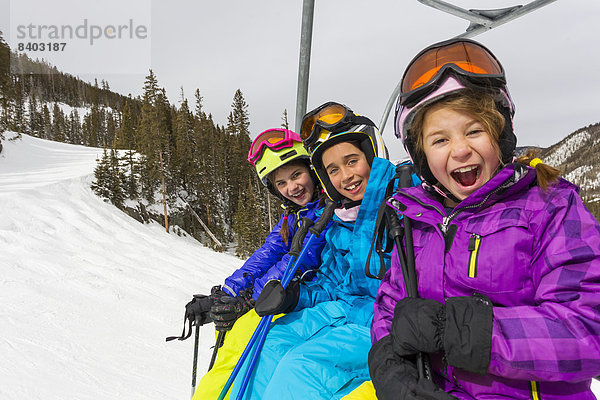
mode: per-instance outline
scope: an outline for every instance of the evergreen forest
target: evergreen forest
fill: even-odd
[[[144,81],[143,94],[137,97],[125,96],[111,91],[107,82],[85,82],[44,62],[13,53],[0,34],[0,133],[9,130],[49,140],[101,148],[92,186],[94,192],[140,221],[154,220],[166,226],[171,233],[182,234],[182,230],[217,251],[232,250],[239,257],[247,257],[262,244],[281,213],[281,202],[268,192],[247,160],[247,153],[251,143],[249,108],[240,89],[234,93],[227,123],[224,127],[215,123],[209,111],[204,109],[200,89],[195,89],[195,98],[191,102],[181,93],[179,104],[170,103],[154,72],[150,70]],[[288,124],[285,111],[282,126]]]

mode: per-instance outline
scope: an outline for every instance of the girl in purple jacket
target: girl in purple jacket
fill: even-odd
[[[506,84],[504,70],[493,54],[479,43],[465,39],[454,39],[427,47],[412,60],[404,74],[396,114],[396,130],[423,181],[423,186],[399,190],[387,203],[412,224],[413,247],[394,248],[392,264],[379,289],[371,331],[373,344],[369,356],[370,373],[379,399],[595,399],[590,387],[592,377],[600,374],[600,226],[583,204],[576,186],[558,177],[560,172],[528,154],[514,161],[516,141],[512,125],[514,109]],[[408,297],[400,262],[414,251],[418,298]],[[428,359],[432,367],[432,382],[417,368],[416,360]]]

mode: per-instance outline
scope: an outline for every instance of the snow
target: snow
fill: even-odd
[[[182,333],[184,307],[194,293],[209,293],[212,286],[220,282],[243,262],[229,254],[215,253],[192,239],[167,233],[159,224],[141,224],[95,196],[89,188],[97,158],[103,150],[47,141],[23,135],[21,140],[3,141],[4,148],[0,156],[0,324],[0,398],[4,400],[17,399],[95,399],[186,399],[190,395],[193,348],[193,339],[165,343],[165,337]],[[213,324],[203,327],[198,366],[199,377],[207,369],[214,341]]]
[[[83,123],[85,116],[90,113],[90,107],[74,107],[62,102],[58,102],[57,104],[60,110],[61,110],[67,119],[73,111],[77,111],[80,121],[78,122]],[[54,103],[51,102],[46,104],[50,111],[52,112]],[[104,108],[110,110],[110,108],[106,107],[99,107]]]
[[[544,158],[544,162],[548,164],[553,166],[557,166],[561,164],[567,160],[573,153],[581,147],[582,143],[590,139],[590,133],[586,130],[584,130],[562,141],[560,147],[558,147],[557,151]]]
[[[158,224],[141,224],[95,196],[89,188],[100,149],[53,142],[22,135],[22,139],[3,141],[4,148],[0,155],[0,304],[0,399],[88,400],[157,400],[190,398],[193,339],[165,343],[165,337],[179,334],[182,328],[184,306],[194,293],[207,293],[243,262],[231,255],[213,252],[190,238],[169,234]],[[198,367],[198,378],[207,369],[215,337],[212,324],[202,328]],[[593,381],[594,392],[600,393],[599,381]]]

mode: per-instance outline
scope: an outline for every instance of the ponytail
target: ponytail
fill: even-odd
[[[286,207],[284,213],[283,221],[279,233],[286,246],[288,245],[289,237],[289,229],[288,216],[290,212],[290,207]]]
[[[560,170],[547,164],[544,164],[540,159],[536,157],[539,153],[531,149],[529,149],[526,154],[517,158],[516,162],[535,168],[537,175],[537,180],[540,187],[544,190],[550,185],[556,182],[560,176]]]

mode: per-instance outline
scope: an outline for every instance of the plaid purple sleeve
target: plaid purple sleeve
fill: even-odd
[[[491,361],[488,371],[493,374],[523,380],[556,381],[578,381],[588,379],[600,373],[600,229],[597,222],[574,191],[557,191],[554,197],[539,196],[530,201],[542,201],[546,203],[533,208],[545,210],[532,216],[531,226],[536,232],[537,242],[533,252],[532,263],[522,268],[530,268],[535,292],[533,299],[534,304],[519,306],[494,308],[494,319]]]

